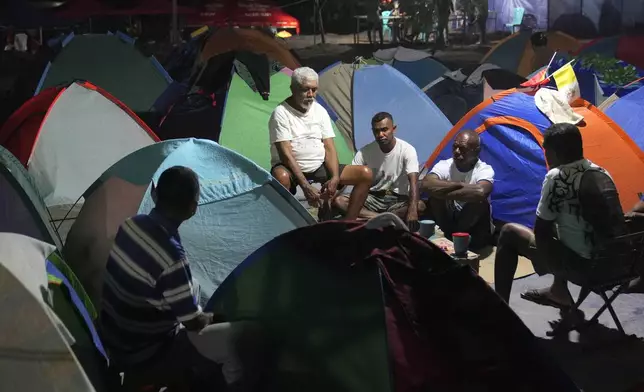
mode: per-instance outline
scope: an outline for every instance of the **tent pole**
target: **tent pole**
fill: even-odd
[[[178,41],[178,7],[177,0],[172,0],[172,21],[171,42],[172,44],[176,44]]]
[[[39,41],[41,42],[39,42],[42,47],[43,43],[43,30],[41,25],[39,28]]]
[[[318,0],[314,0],[314,8],[313,33],[313,45],[316,45],[317,33],[317,25],[318,17],[317,19],[318,5]]]

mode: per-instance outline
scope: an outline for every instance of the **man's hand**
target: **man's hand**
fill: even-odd
[[[339,177],[333,177],[325,183],[322,187],[322,194],[321,198],[327,200],[331,198],[336,194],[340,180]]]
[[[303,187],[303,189],[304,195],[307,201],[310,206],[315,208],[319,207],[320,196],[320,192],[314,187],[312,185],[308,184],[307,186]]]
[[[409,207],[408,210],[406,218],[406,223],[408,227],[411,232],[415,232],[419,230],[418,216],[418,212],[416,208]]]

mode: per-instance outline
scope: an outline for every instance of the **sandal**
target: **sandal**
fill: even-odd
[[[546,294],[538,290],[530,290],[521,294],[521,298],[528,301],[544,306],[550,306],[558,309],[565,310],[571,309],[572,305],[564,304],[556,301]]]

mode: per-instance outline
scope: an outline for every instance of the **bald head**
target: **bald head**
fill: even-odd
[[[473,169],[479,159],[479,155],[481,148],[481,143],[479,134],[472,130],[464,130],[459,133],[454,140],[453,149],[453,156],[454,162],[458,170],[462,172],[467,172]]]
[[[463,144],[475,149],[480,147],[480,138],[479,134],[472,130],[463,130],[456,136],[455,141]]]

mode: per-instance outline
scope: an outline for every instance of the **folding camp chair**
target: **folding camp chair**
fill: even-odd
[[[608,242],[593,254],[592,258],[586,267],[582,270],[569,270],[565,272],[565,277],[571,282],[580,286],[581,290],[578,298],[569,313],[565,315],[560,323],[554,327],[550,335],[556,335],[580,329],[596,323],[603,312],[608,309],[612,318],[621,334],[627,336],[612,305],[615,299],[627,289],[630,282],[639,276],[637,265],[644,259],[644,231],[618,237]],[[575,317],[580,306],[592,291],[603,299],[604,304],[589,321],[581,323],[569,322],[571,317]]]
[[[391,11],[383,11],[381,14],[382,21],[383,39],[388,32],[389,36],[389,40],[393,39],[392,30],[390,26],[389,25],[389,18],[391,14]]]
[[[525,8],[521,7],[516,7],[513,14],[513,18],[511,22],[506,24],[505,26],[511,30],[511,33],[515,33],[515,28],[516,28],[520,29],[523,19],[525,12]]]

